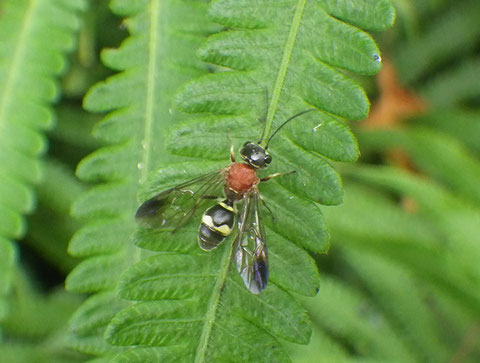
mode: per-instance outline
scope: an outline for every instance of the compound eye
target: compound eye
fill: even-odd
[[[252,143],[247,141],[247,142],[244,143],[240,151],[243,154],[251,153],[255,150],[254,147],[255,145]]]
[[[272,159],[271,155],[267,154],[266,155],[264,160],[266,164],[270,164],[272,160]]]
[[[252,143],[248,142],[245,142],[240,150],[240,153],[243,159],[250,158],[252,154],[254,151],[252,148]]]

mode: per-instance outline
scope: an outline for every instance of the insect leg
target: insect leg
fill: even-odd
[[[275,173],[261,179],[260,178],[260,182],[264,182],[268,181],[273,178],[286,175],[292,174],[296,172],[297,171],[293,170],[288,172],[282,173]]]
[[[230,158],[232,163],[236,161],[235,160],[234,145],[231,138],[230,133],[227,134],[227,135],[230,145]]]
[[[230,149],[230,156],[232,164],[234,162],[235,162],[234,146],[232,142],[231,144]]]
[[[272,211],[264,199],[260,194],[259,197],[264,207],[266,208],[270,215],[272,219],[272,222],[275,223],[275,217]]]

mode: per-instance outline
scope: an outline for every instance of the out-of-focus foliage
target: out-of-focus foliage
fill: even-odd
[[[182,240],[193,234],[191,251],[177,251],[181,246],[158,246],[158,235],[136,234],[137,248],[130,237],[135,228],[132,217],[138,204],[137,189],[148,173],[173,160],[160,144],[175,154],[189,157],[191,169],[205,164],[190,157],[220,160],[231,138],[236,144],[258,134],[257,114],[264,111],[266,87],[274,98],[284,90],[276,89],[272,50],[261,41],[270,40],[274,13],[253,11],[246,0],[231,2],[244,10],[232,14],[217,1],[210,11],[208,1],[181,0],[155,1],[5,0],[0,2],[0,349],[0,362],[43,362],[108,361],[113,357],[120,362],[172,361],[191,356],[189,349],[158,347],[166,340],[177,341],[176,330],[146,330],[136,323],[161,321],[155,312],[164,311],[164,317],[184,317],[198,310],[198,304],[165,299],[181,293],[170,286],[162,297],[151,295],[150,279],[179,271],[175,261],[196,261],[187,267],[194,270],[204,255],[194,247],[196,226],[184,232]],[[480,164],[480,2],[476,0],[392,0],[397,15],[395,27],[382,34],[391,19],[387,0],[304,1],[307,7],[319,3],[334,19],[327,28],[310,27],[315,59],[310,65],[327,69],[327,88],[309,87],[303,94],[288,84],[286,98],[279,97],[280,118],[288,116],[305,102],[347,119],[363,118],[368,107],[358,82],[373,103],[368,121],[351,124],[362,155],[355,165],[340,162],[355,160],[359,151],[347,125],[325,113],[322,143],[306,137],[312,128],[299,120],[284,129],[278,138],[278,166],[297,150],[312,150],[316,157],[298,160],[303,171],[321,164],[333,175],[340,170],[344,191],[342,206],[322,207],[325,222],[307,222],[312,201],[299,201],[295,179],[264,185],[268,203],[294,194],[302,228],[284,228],[284,209],[278,211],[280,226],[268,223],[268,234],[279,243],[271,248],[271,262],[284,267],[282,271],[272,270],[271,281],[278,291],[254,300],[236,285],[234,270],[228,287],[229,299],[219,303],[218,319],[209,319],[214,324],[211,357],[227,358],[227,348],[241,343],[243,352],[263,344],[274,359],[288,360],[283,350],[277,350],[278,338],[305,344],[311,324],[313,332],[309,346],[285,343],[293,362],[480,362]],[[331,235],[329,254],[309,253],[288,241],[293,233],[306,233],[308,226],[326,243],[308,250],[322,251]],[[375,48],[359,29],[372,31],[385,64],[378,81],[358,74],[374,74],[378,69],[361,53]],[[328,179],[314,192],[325,205],[341,201],[341,179]],[[205,73],[216,73],[184,87],[174,100],[175,91],[186,81]],[[307,69],[292,68],[286,79],[308,77]],[[315,298],[292,298],[287,291],[311,296],[320,280],[320,291]],[[354,57],[350,36],[363,41]],[[377,8],[362,18],[357,10],[377,4]],[[342,82],[341,102],[329,92]],[[208,268],[217,268],[218,258],[206,255]],[[157,146],[145,154],[147,133]],[[101,116],[83,110],[82,103],[91,112],[112,112],[100,123]],[[257,361],[268,361],[262,350],[253,352]],[[194,332],[197,322],[191,321],[182,333]],[[250,127],[238,127],[236,112]],[[226,72],[225,66],[238,70],[242,76]],[[171,132],[165,133],[168,125],[179,122]],[[315,31],[328,33],[328,37],[315,37]],[[216,90],[214,95],[202,92],[205,87]],[[287,8],[291,1],[278,2],[278,6]],[[64,291],[63,282],[68,274],[67,286],[71,292]],[[206,119],[195,114],[210,111]],[[160,253],[171,248],[175,255]],[[124,299],[145,300],[135,304]],[[194,114],[187,117],[177,109]],[[309,320],[299,302],[308,310]],[[277,317],[286,311],[287,319]]]
[[[53,130],[58,120],[53,104],[59,99],[64,89],[58,80],[68,69],[68,54],[75,51],[82,17],[86,8],[86,0],[28,1],[0,1],[0,282],[0,360],[7,362],[71,362],[83,357],[68,350],[65,345],[65,334],[68,319],[79,304],[79,297],[66,294],[61,286],[49,292],[53,284],[61,283],[63,274],[72,268],[74,261],[66,252],[69,238],[78,225],[69,215],[70,202],[76,197],[76,193],[82,188],[73,175],[74,164],[64,165],[56,160],[52,153],[48,158],[44,156],[47,150],[46,133]],[[26,222],[24,213],[32,213],[35,208],[34,215]],[[22,242],[18,244],[12,240],[22,238]]]

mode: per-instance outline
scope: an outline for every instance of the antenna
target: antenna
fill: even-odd
[[[266,108],[263,118],[265,119],[263,120],[264,122],[266,121],[265,118],[267,117],[268,111],[268,106],[269,96],[268,89],[269,88],[265,87],[266,97]],[[259,145],[263,140],[265,135],[265,131],[266,129],[265,125],[264,125],[260,141],[259,140]]]
[[[266,144],[265,149],[267,149],[270,141],[275,136],[277,132],[289,122],[296,118],[309,112],[317,110],[312,108],[312,109],[305,110],[292,116],[282,123],[273,133],[269,138]]]

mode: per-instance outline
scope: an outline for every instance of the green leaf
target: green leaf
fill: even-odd
[[[65,0],[49,1],[17,1],[11,0],[1,2],[0,33],[0,206],[0,320],[7,316],[7,303],[4,299],[10,288],[13,268],[15,264],[14,253],[15,249],[11,241],[23,237],[26,231],[23,215],[32,211],[35,206],[35,194],[32,186],[42,180],[42,170],[40,159],[46,148],[45,131],[52,126],[53,115],[50,106],[58,96],[56,81],[65,68],[66,53],[73,48],[75,34],[79,27],[79,13],[86,6],[84,1]]]
[[[0,126],[2,130],[0,137],[0,173],[2,181],[0,185],[0,215],[1,235],[5,238],[19,238],[24,232],[21,216],[34,208],[31,186],[40,180],[41,174],[38,158],[45,149],[44,130],[52,125],[52,114],[48,106],[56,97],[55,80],[64,68],[64,55],[72,46],[74,34],[79,26],[78,11],[84,7],[84,1],[60,0],[55,2],[6,1],[2,3],[2,17],[0,23],[0,30],[2,46],[0,53]]]
[[[9,308],[8,315],[2,322],[2,340],[0,344],[2,359],[11,362],[26,362],[30,361],[41,362],[73,362],[80,361],[81,356],[66,349],[64,342],[65,332],[65,324],[72,313],[79,305],[81,298],[57,289],[45,294],[37,290],[38,284],[29,278],[30,271],[27,272],[17,266],[13,274],[12,291],[8,297]],[[2,258],[8,257],[8,251],[2,249]]]
[[[187,361],[193,357],[187,355],[184,351],[183,347],[166,347],[162,346],[158,347],[146,347],[138,346],[136,347],[132,347],[124,352],[120,353],[111,360],[111,362],[120,363],[142,363],[150,360],[157,361]]]
[[[96,135],[109,144],[90,155],[79,164],[77,173],[83,180],[101,182],[79,198],[73,208],[74,214],[91,222],[76,235],[70,250],[82,255],[92,255],[72,272],[67,280],[67,287],[80,292],[100,292],[105,299],[92,300],[92,307],[79,314],[75,322],[79,329],[71,344],[85,352],[117,354],[113,361],[175,359],[198,362],[231,360],[246,361],[290,361],[283,347],[283,340],[304,344],[308,342],[311,330],[308,316],[295,297],[296,293],[312,296],[318,291],[319,275],[308,251],[324,253],[329,247],[329,235],[318,203],[334,205],[342,202],[342,183],[331,161],[354,161],[358,156],[358,147],[342,118],[361,119],[367,115],[369,104],[363,91],[349,76],[349,72],[371,75],[381,68],[379,52],[372,38],[356,26],[365,22],[369,29],[382,29],[392,22],[393,10],[386,1],[378,7],[372,2],[365,1],[352,12],[343,3],[326,5],[318,1],[289,1],[278,4],[267,1],[215,1],[210,8],[210,18],[227,29],[209,37],[197,53],[203,61],[214,64],[210,69],[226,71],[201,76],[183,86],[173,104],[180,110],[194,115],[186,122],[184,117],[171,110],[170,97],[178,84],[209,70],[192,56],[202,37],[218,29],[204,20],[205,4],[197,1],[168,1],[132,2],[117,0],[112,5],[119,13],[130,16],[126,23],[131,34],[119,49],[103,52],[103,61],[111,68],[122,72],[94,86],[83,103],[90,111],[111,112],[95,129]],[[319,109],[288,125],[269,145],[274,159],[270,172],[296,170],[296,174],[285,176],[261,186],[261,195],[274,216],[264,215],[269,240],[271,277],[268,287],[261,295],[252,295],[245,287],[232,261],[232,242],[228,241],[211,253],[202,252],[195,243],[199,220],[193,220],[174,233],[160,230],[138,230],[134,235],[135,248],[129,238],[135,228],[133,217],[138,206],[136,195],[140,185],[144,185],[139,195],[142,201],[174,185],[228,165],[229,134],[237,147],[248,138],[258,139],[264,126],[267,138],[288,117],[312,107]],[[101,308],[116,291],[122,299],[135,301],[116,314],[105,329],[109,315]],[[165,153],[163,144],[174,154],[191,158],[187,161]],[[122,347],[110,348],[100,339],[103,333],[109,344]],[[164,130],[181,120],[169,135]],[[88,241],[104,234],[104,242]],[[124,225],[117,237],[115,247],[115,228]],[[266,115],[265,123],[256,121]]]
[[[480,118],[480,114],[476,109],[458,108],[454,108],[450,110],[442,110],[429,112],[428,114],[417,117],[415,117],[414,122],[430,127],[454,137],[471,150],[473,150],[477,155],[480,154],[480,123],[476,122]]]
[[[480,296],[474,286],[480,274],[477,262],[480,252],[478,241],[479,232],[478,221],[480,217],[480,210],[449,192],[440,186],[394,168],[384,167],[362,167],[361,169],[349,172],[353,177],[412,197],[419,205],[419,213],[412,215],[397,209],[393,214],[392,205],[383,211],[383,218],[379,217],[379,206],[368,205],[362,199],[367,196],[371,197],[366,192],[364,197],[354,196],[343,210],[346,218],[352,218],[354,205],[369,211],[369,219],[388,223],[385,216],[389,216],[391,226],[404,230],[409,229],[410,238],[401,240],[390,231],[379,231],[372,229],[368,234],[355,227],[342,230],[342,235],[353,235],[357,237],[344,240],[354,245],[373,250],[406,265],[419,276],[455,300],[461,301],[462,309],[474,314],[478,314]],[[414,229],[414,224],[423,225],[431,234],[429,243],[418,228]],[[329,216],[334,220],[338,218],[337,211],[332,211]],[[410,219],[410,225],[404,223]],[[461,268],[457,262],[462,261]]]
[[[380,360],[387,360],[392,357],[399,361],[411,361],[413,357],[403,342],[398,338],[389,322],[384,319],[376,306],[369,304],[368,297],[353,286],[350,286],[336,278],[330,277],[322,281],[322,292],[315,299],[311,299],[308,303],[309,309],[315,318],[314,323],[320,326],[335,337],[340,337],[350,345],[357,356],[368,356]]]
[[[415,166],[442,183],[455,190],[466,198],[477,202],[480,201],[480,192],[475,181],[480,178],[480,166],[476,157],[462,144],[453,138],[442,133],[423,127],[413,127],[408,130],[402,131],[382,131],[366,132],[359,135],[367,148],[374,146],[378,148],[385,149],[395,147],[401,147],[411,156]]]
[[[435,318],[430,306],[425,303],[429,295],[430,291],[420,284],[410,271],[389,259],[353,248],[343,251],[346,260],[359,276],[372,294],[387,319],[402,340],[415,350],[418,356],[428,360],[432,358],[439,360],[448,355],[447,348],[443,345],[447,342],[442,341],[441,328]]]
[[[45,175],[41,183],[37,187],[38,201],[38,205],[33,215],[29,217],[29,230],[24,240],[28,245],[40,255],[66,272],[70,271],[77,261],[67,254],[67,247],[68,241],[79,226],[79,224],[70,217],[70,209],[72,201],[85,189],[75,177],[73,171],[54,159],[50,159],[43,163]],[[51,228],[53,222],[56,228]]]
[[[11,242],[7,240],[0,239],[0,256],[3,256],[0,259],[0,321],[2,321],[8,312],[8,306],[6,298],[7,295],[10,290],[11,283],[13,272],[13,268],[15,260],[15,256],[14,249]]]
[[[299,348],[298,346],[293,346],[292,360],[297,363],[312,363],[312,356],[317,362],[326,363],[337,361],[338,362],[354,362],[355,358],[350,360],[346,349],[320,329],[315,329],[315,325],[310,342],[308,346]]]
[[[411,83],[421,81],[425,74],[432,71],[432,69],[438,69],[450,61],[454,61],[463,58],[463,54],[471,52],[476,40],[480,34],[480,25],[477,20],[480,9],[480,3],[475,0],[469,0],[460,2],[454,6],[449,7],[442,15],[435,17],[435,21],[430,21],[427,25],[425,31],[421,34],[399,45],[394,59],[398,69],[398,73],[403,78],[405,82]],[[436,106],[442,106],[442,102],[437,102]]]
[[[193,56],[203,36],[215,28],[210,23],[203,21],[192,22],[192,18],[203,19],[206,13],[206,4],[196,1],[140,1],[118,0],[111,3],[112,10],[118,15],[126,16],[125,24],[131,34],[118,49],[103,50],[102,61],[111,68],[122,72],[92,87],[84,100],[84,105],[89,111],[100,112],[113,111],[97,124],[94,130],[95,136],[106,144],[83,160],[78,166],[77,175],[87,182],[101,182],[79,196],[72,208],[73,214],[85,221],[85,226],[76,233],[71,242],[69,250],[74,256],[88,257],[71,272],[66,281],[67,289],[78,292],[94,293],[79,310],[72,321],[73,332],[68,338],[68,345],[75,350],[109,359],[125,349],[110,345],[103,338],[105,328],[116,313],[130,304],[120,299],[115,292],[121,273],[129,266],[143,259],[143,253],[129,239],[135,229],[134,214],[138,205],[137,194],[139,183],[144,181],[148,173],[169,158],[160,146],[164,136],[163,128],[180,117],[170,113],[170,100],[175,89],[183,82],[206,71],[206,67]]]
[[[374,31],[386,30],[393,25],[395,18],[395,12],[390,2],[386,0],[361,0],[353,2],[346,0],[325,0],[323,5],[328,13],[337,18],[357,26],[362,29]]]
[[[428,100],[432,107],[440,109],[446,109],[462,105],[477,99],[480,94],[480,87],[475,80],[476,75],[480,72],[480,59],[477,57],[463,59],[456,67],[452,67],[448,70],[440,74],[431,81],[427,83],[422,87],[421,92],[424,98]]]
[[[94,294],[84,302],[81,307],[77,310],[72,318],[70,326],[74,331],[80,334],[86,334],[94,331],[109,322],[118,311],[129,305],[127,302],[117,299],[112,301],[112,297],[109,292]]]

